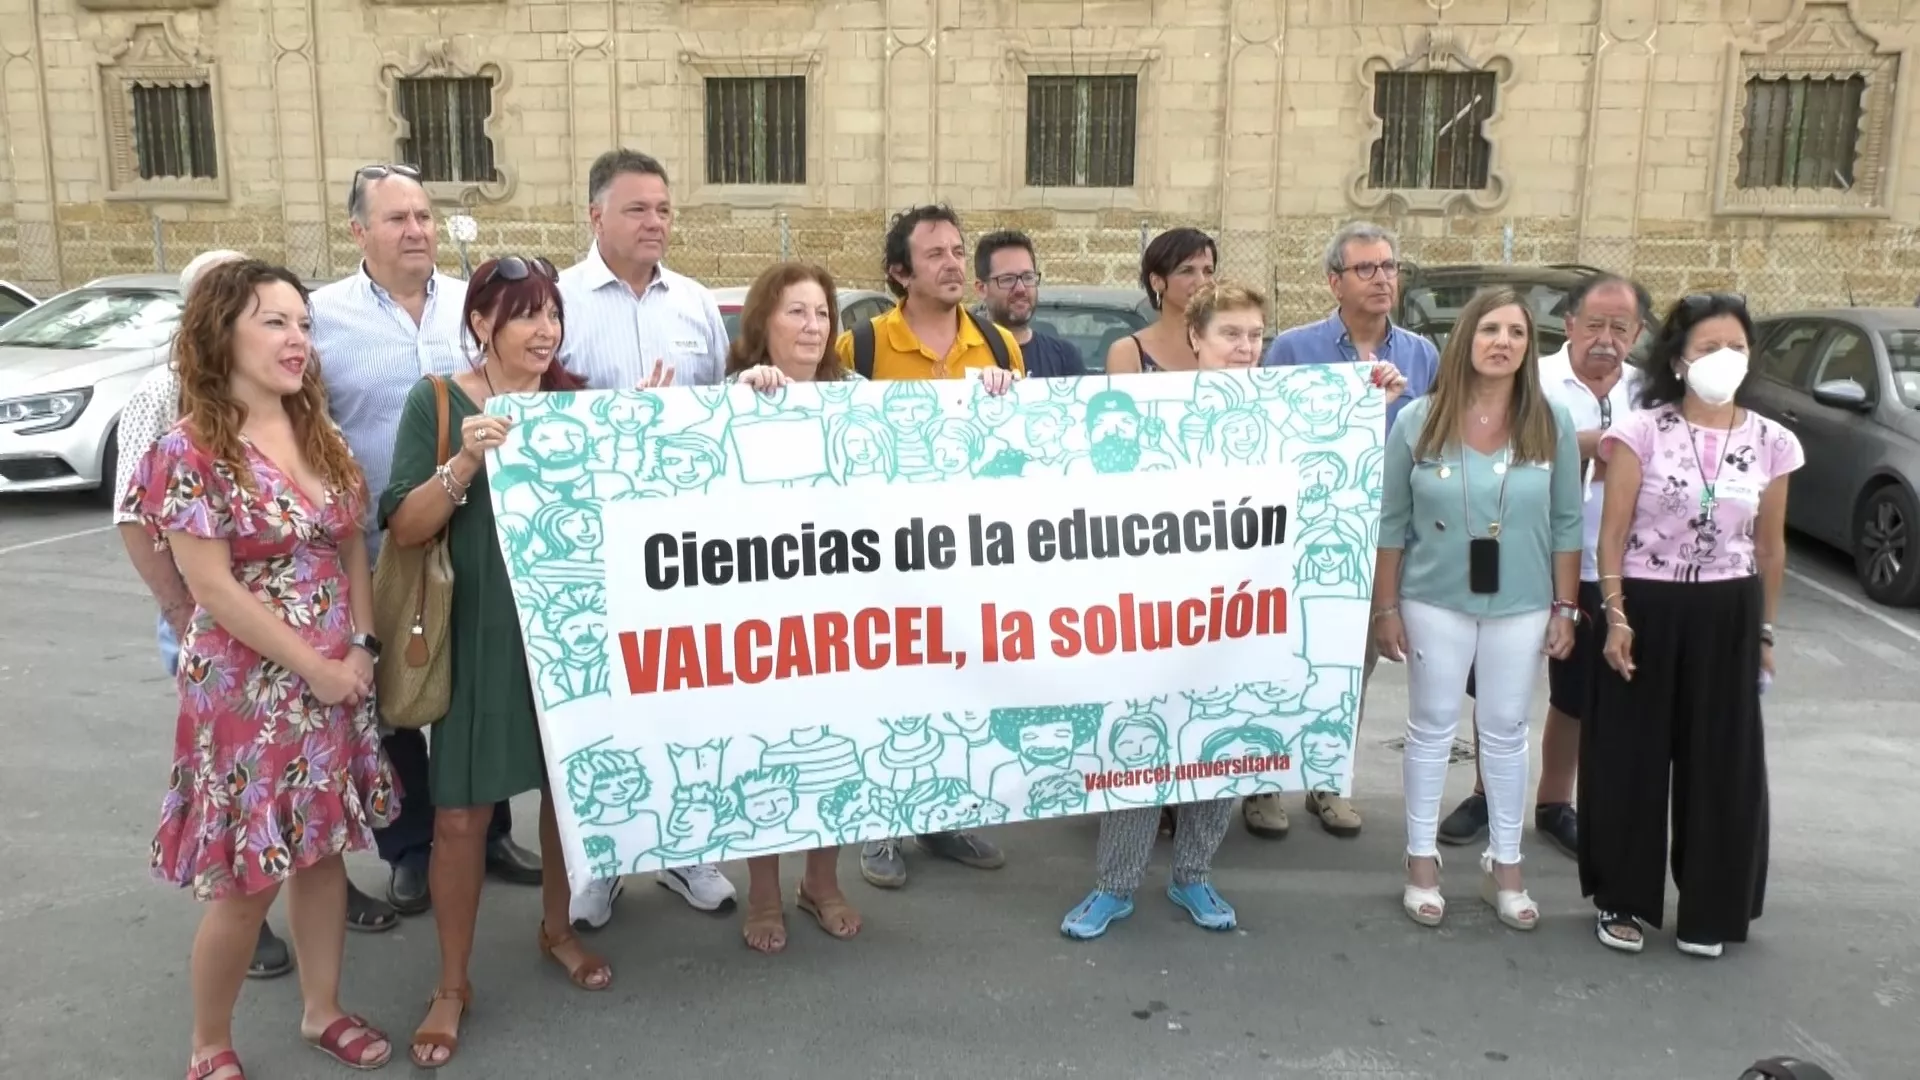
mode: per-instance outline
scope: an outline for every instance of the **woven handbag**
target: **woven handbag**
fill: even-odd
[[[453,570],[448,550],[448,528],[444,529],[422,546],[405,547],[388,538],[381,549],[373,577],[375,633],[387,646],[376,668],[377,703],[380,717],[390,728],[423,729],[444,717],[450,708],[451,686],[450,634]],[[441,376],[429,376],[434,383],[437,417],[437,466],[450,460],[448,387]]]

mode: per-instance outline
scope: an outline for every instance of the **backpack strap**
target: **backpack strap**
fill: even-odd
[[[853,358],[854,370],[864,379],[872,381],[875,362],[875,328],[872,320],[864,320],[855,324],[851,329],[853,348]]]
[[[1005,340],[1001,335],[997,326],[989,322],[984,323],[963,306],[961,309],[965,317],[972,322],[982,335],[998,367],[1004,370],[1012,371],[1010,356]]]

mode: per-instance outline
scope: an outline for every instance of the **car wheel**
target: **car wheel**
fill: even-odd
[[[1857,576],[1865,593],[1876,602],[1892,606],[1910,606],[1920,601],[1920,550],[1916,550],[1916,528],[1920,528],[1920,511],[1916,511],[1914,497],[1899,483],[1889,483],[1870,492],[1862,501],[1854,532],[1854,557]]]
[[[100,464],[100,482],[96,492],[96,499],[101,503],[110,507],[117,503],[119,494],[116,490],[115,481],[118,463],[118,431],[116,423],[115,428],[111,431],[102,449]]]

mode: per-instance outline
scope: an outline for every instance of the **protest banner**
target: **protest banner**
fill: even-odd
[[[488,407],[515,420],[505,447],[490,458],[489,489],[522,627],[570,878],[576,888],[597,877],[1015,821],[1283,790],[1348,790],[1380,490],[1384,397],[1355,366],[1024,381],[995,399],[974,381],[796,384],[766,396],[741,386],[507,396]]]

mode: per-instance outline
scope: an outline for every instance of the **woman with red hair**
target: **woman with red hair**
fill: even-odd
[[[208,901],[192,952],[193,1041],[187,1080],[245,1080],[231,1037],[232,1014],[267,910],[285,884],[304,1004],[300,1027],[306,1040],[349,1068],[377,1068],[391,1056],[387,1036],[337,1003],[348,893],[342,853],[372,847],[372,831],[396,816],[398,793],[379,741],[374,707],[371,581],[360,516],[367,494],[362,474],[330,419],[309,336],[307,292],[293,273],[255,259],[208,268],[188,298],[173,353],[180,381],[180,421],[142,457],[122,504],[174,558],[196,604],[182,640],[177,674],[180,699],[172,774],[151,856],[155,875]]]

